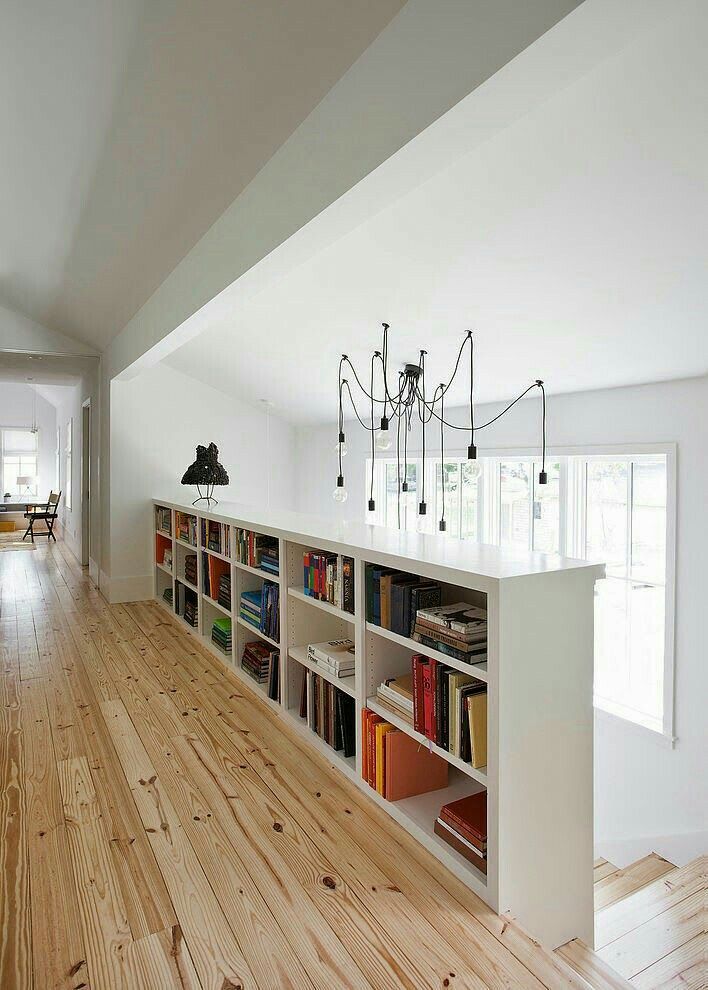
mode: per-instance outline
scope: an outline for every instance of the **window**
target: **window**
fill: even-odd
[[[539,463],[531,457],[481,457],[481,474],[477,479],[465,458],[448,458],[441,473],[440,460],[425,459],[426,517],[418,517],[416,481],[423,478],[420,458],[408,466],[410,490],[402,502],[400,528],[436,533],[444,504],[446,535],[518,549],[536,550],[606,563],[606,578],[596,585],[595,632],[595,707],[664,734],[671,735],[672,701],[672,588],[667,573],[674,549],[667,546],[669,491],[668,455],[664,452],[638,455],[560,456],[547,461],[548,485],[538,485]],[[398,527],[397,462],[391,459],[377,460],[375,474],[376,524]]]
[[[21,499],[27,496],[36,496],[38,492],[38,433],[23,429],[4,428],[1,432],[2,481],[3,493],[9,493],[13,498]],[[28,485],[18,485],[18,477],[30,477],[33,481]]]
[[[73,439],[72,435],[73,429],[73,419],[69,418],[67,425],[65,455],[65,505],[67,510],[71,511],[72,507],[72,445]]]

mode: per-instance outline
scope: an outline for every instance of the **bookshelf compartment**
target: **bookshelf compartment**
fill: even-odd
[[[175,511],[175,537],[178,543],[197,549],[197,515],[181,511]]]
[[[199,625],[199,594],[195,588],[180,580],[175,580],[174,587],[174,612],[186,625],[198,631]]]
[[[155,505],[155,530],[157,534],[163,535],[170,539],[172,536],[172,510],[167,507],[159,505]]]
[[[230,524],[210,520],[203,517],[200,520],[200,547],[214,556],[223,560],[230,561],[231,557],[232,537],[232,528]]]
[[[175,547],[174,574],[175,578],[188,588],[198,594],[200,590],[199,585],[198,568],[199,564],[198,559],[198,552],[196,547],[186,546],[176,540]]]
[[[253,530],[237,526],[234,533],[234,560],[239,566],[248,571],[268,577],[275,582],[279,583],[281,568],[281,541],[276,537]]]
[[[202,593],[201,599],[202,615],[202,628],[203,638],[209,642],[210,648],[214,651],[229,665],[233,665],[233,638],[234,630],[231,615],[216,602]]]
[[[287,571],[289,578],[289,593],[300,598],[309,604],[330,612],[351,623],[355,622],[355,570],[354,559],[348,555],[324,550],[302,543],[288,543],[287,562]]]

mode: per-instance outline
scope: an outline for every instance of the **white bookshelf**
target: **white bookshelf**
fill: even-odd
[[[198,548],[172,538],[173,572],[154,562],[155,598],[174,615],[161,595],[179,577],[183,547],[198,554],[199,627],[193,630],[182,618],[180,623],[290,726],[499,913],[509,913],[544,944],[553,947],[577,936],[593,944],[592,740],[593,593],[595,581],[603,576],[605,567],[538,553],[525,553],[441,537],[402,533],[362,524],[341,524],[289,512],[259,511],[249,507],[220,504],[213,511],[197,510],[179,500],[154,500],[154,505],[172,510],[172,534],[175,530],[175,510],[196,516]],[[485,681],[488,686],[488,767],[477,769],[431,742],[376,700],[376,687],[385,678],[409,671],[411,654],[422,653]],[[444,600],[486,605],[488,616],[488,661],[471,665],[367,621],[365,613],[365,564],[392,567],[441,582]],[[449,762],[448,787],[398,802],[386,801],[361,778],[361,709],[367,706]],[[300,688],[309,671],[317,673],[356,700],[356,756],[346,759],[317,735],[299,715]],[[433,826],[441,805],[481,789],[487,789],[488,843],[486,876],[434,834]],[[354,560],[355,614],[304,594],[301,555],[309,549],[349,556]],[[264,580],[280,585],[280,636],[276,642],[239,617],[240,593],[257,589]],[[245,642],[261,639],[280,650],[280,703],[267,698],[267,684],[258,684],[239,667]],[[235,529],[241,527],[279,539],[279,576],[236,561]],[[356,641],[355,676],[337,679],[307,658],[307,644],[346,636]],[[203,551],[229,563],[231,570],[231,611],[203,593]],[[231,526],[231,557],[202,547],[203,518]],[[213,617],[231,616],[233,653],[229,659],[210,642]]]

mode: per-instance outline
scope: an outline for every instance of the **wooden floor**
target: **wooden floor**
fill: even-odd
[[[9,990],[60,988],[249,990],[253,988],[511,988],[582,990],[601,985],[576,976],[561,956],[543,951],[510,920],[499,918],[323,759],[308,750],[264,706],[155,603],[109,607],[61,542],[32,551],[0,553],[0,989]]]

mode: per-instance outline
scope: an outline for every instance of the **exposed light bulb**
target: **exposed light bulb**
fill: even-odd
[[[334,448],[334,452],[339,455],[343,457],[347,455],[348,449],[346,442],[340,442],[338,441]]]
[[[333,492],[333,498],[335,502],[342,503],[346,501],[348,497],[348,493],[345,487],[344,481],[344,477],[340,475],[337,479],[337,484]]]
[[[387,451],[391,449],[392,444],[392,440],[388,429],[384,430],[383,429],[376,432],[375,445],[376,450],[381,451]]]

